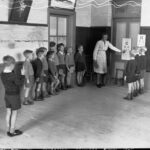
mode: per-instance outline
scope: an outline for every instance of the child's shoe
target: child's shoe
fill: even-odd
[[[126,100],[133,100],[133,98],[132,94],[129,94],[125,97],[123,98]]]

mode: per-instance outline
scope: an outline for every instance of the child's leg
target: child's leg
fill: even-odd
[[[81,74],[81,84],[84,84],[84,79],[85,71],[82,71]]]
[[[11,124],[10,133],[14,133],[15,129],[15,127],[17,116],[17,110],[12,110],[11,115]]]
[[[133,99],[132,94],[133,84],[132,83],[128,83],[128,93],[126,97],[123,98],[127,100],[132,100]]]
[[[10,131],[11,123],[11,109],[9,108],[7,108],[6,117],[6,121],[7,131],[9,132]]]
[[[44,97],[47,97],[48,96],[47,87],[47,83],[45,82],[43,82],[42,86],[42,90]]]
[[[25,91],[24,94],[24,100],[23,104],[28,104],[29,97],[30,93],[30,88],[29,87],[25,87],[24,90]]]
[[[71,86],[71,73],[69,72],[67,72],[67,86]]]
[[[50,93],[53,95],[54,93],[54,82],[52,82],[51,85]]]

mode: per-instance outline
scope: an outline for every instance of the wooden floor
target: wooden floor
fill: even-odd
[[[6,137],[5,124],[5,109],[1,108],[0,111],[0,148],[71,148],[86,148],[88,147],[95,148],[99,147],[104,148],[127,148],[150,147],[150,103],[149,96],[150,98],[150,93],[148,92],[131,102],[123,100],[123,96],[125,96],[126,92],[126,88],[122,87],[115,86],[111,86],[99,89],[92,85],[88,85],[83,88],[76,88],[63,92],[59,95],[46,100],[43,102],[38,102],[34,104],[36,105],[23,107],[18,117],[18,128],[21,128],[24,132],[23,136],[12,138]]]

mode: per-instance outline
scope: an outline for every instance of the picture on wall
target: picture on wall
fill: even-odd
[[[50,6],[53,7],[55,7],[67,9],[74,9],[75,8],[76,0],[51,0],[50,2]]]
[[[122,60],[130,60],[130,56],[131,46],[131,39],[129,38],[123,38],[122,41],[122,58],[121,56]]]
[[[9,22],[19,22],[26,23],[27,21],[30,10],[33,0],[14,0],[13,2],[12,9],[10,11]]]

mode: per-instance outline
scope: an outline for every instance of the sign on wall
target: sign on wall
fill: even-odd
[[[130,58],[131,44],[131,39],[129,38],[123,38],[122,41],[122,58],[121,56],[122,60],[129,60]]]
[[[145,47],[146,41],[146,35],[144,34],[140,34],[138,35],[137,46],[140,47]]]

